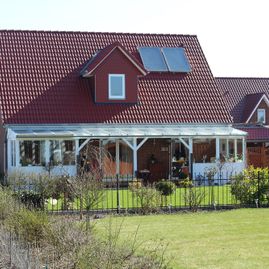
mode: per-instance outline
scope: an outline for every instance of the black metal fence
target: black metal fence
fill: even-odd
[[[251,179],[238,175],[229,176],[221,175],[217,178],[206,175],[194,175],[194,179],[175,179],[167,180],[171,192],[164,193],[156,188],[156,182],[147,182],[132,176],[123,176],[109,177],[105,178],[101,181],[92,179],[91,184],[84,182],[84,185],[79,185],[76,178],[56,178],[55,181],[60,180],[58,186],[57,190],[52,191],[50,185],[31,180],[27,181],[14,180],[8,184],[15,196],[28,206],[32,207],[41,208],[50,212],[67,213],[82,213],[86,212],[99,213],[104,212],[131,213],[147,213],[161,211],[191,210],[195,211],[199,209],[218,209],[242,207],[264,207],[269,205],[269,183],[268,174],[256,173]],[[171,187],[170,181],[174,184]]]

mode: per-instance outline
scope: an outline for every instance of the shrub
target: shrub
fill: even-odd
[[[6,220],[6,224],[10,231],[15,233],[21,239],[27,242],[31,243],[35,242],[39,242],[45,239],[47,234],[50,227],[48,217],[44,212],[40,211],[31,211],[25,208],[21,208],[20,210],[16,212],[9,216]]]
[[[16,193],[13,195],[17,196],[22,203],[29,208],[35,207],[34,208],[42,209],[44,208],[44,204],[45,200],[42,194],[31,191],[23,191],[21,192]]]
[[[143,186],[140,188],[132,188],[131,190],[137,198],[138,202],[141,207],[141,212],[144,214],[155,212],[157,212],[160,206],[161,200],[161,194],[156,189],[149,187]]]
[[[4,220],[14,212],[18,210],[19,206],[19,203],[13,195],[13,192],[10,191],[6,188],[4,188],[0,186],[0,220]]]
[[[251,166],[247,169],[246,169],[241,173],[232,178],[231,183],[231,192],[235,197],[235,199],[244,205],[251,205],[255,204],[256,198],[261,204],[269,201],[269,172],[268,168],[255,168]]]
[[[204,198],[205,198],[205,194],[201,189],[193,187],[189,187],[185,192],[184,197],[185,204],[188,205],[190,210],[194,212],[196,212],[201,204]]]
[[[176,187],[174,183],[170,181],[164,180],[163,178],[163,180],[158,182],[155,184],[155,188],[162,194],[160,195],[168,196],[174,193],[176,189]]]

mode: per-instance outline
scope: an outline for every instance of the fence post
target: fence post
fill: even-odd
[[[258,195],[257,200],[258,198],[258,202],[257,205],[258,203],[258,208],[260,208],[260,171],[258,171],[258,190],[257,191]]]
[[[116,174],[116,181],[117,195],[117,212],[119,215],[120,211],[120,201],[119,186],[119,176],[120,175]]]

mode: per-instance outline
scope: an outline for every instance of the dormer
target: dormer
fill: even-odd
[[[119,42],[115,42],[96,53],[85,66],[81,73],[83,77],[91,79],[92,88],[94,88],[94,99],[96,103],[137,103],[138,97],[138,92],[137,85],[139,76],[144,76],[148,73],[144,68]]]
[[[269,125],[269,100],[265,93],[258,93],[254,94],[251,94],[246,96],[244,113],[243,114],[244,119],[242,120],[247,124],[256,124]]]

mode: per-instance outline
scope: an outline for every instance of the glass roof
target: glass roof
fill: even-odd
[[[171,125],[165,125],[155,126],[149,125],[145,127],[144,125],[131,125],[127,127],[103,126],[89,127],[81,126],[69,128],[67,126],[57,129],[54,127],[47,126],[42,129],[39,127],[30,129],[27,126],[18,128],[14,127],[9,129],[9,139],[18,138],[34,138],[39,137],[39,138],[68,137],[94,137],[98,138],[113,137],[161,137],[186,137],[231,136],[245,136],[247,133],[229,126],[195,126],[177,125],[179,126]]]

